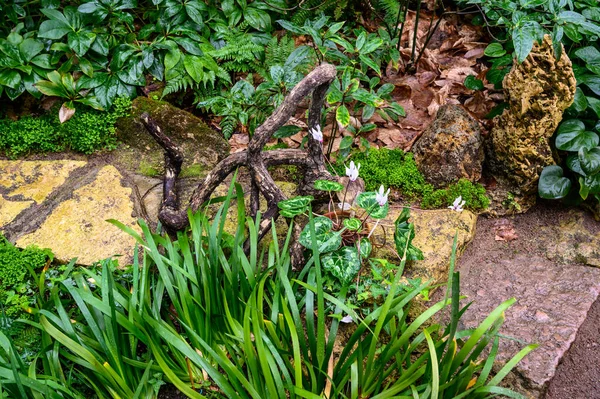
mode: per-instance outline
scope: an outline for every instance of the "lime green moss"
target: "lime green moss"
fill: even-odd
[[[397,149],[392,150],[383,148],[353,154],[348,161],[353,160],[356,164],[360,163],[360,176],[364,179],[366,190],[371,191],[376,190],[381,185],[394,188],[404,198],[411,201],[421,200],[421,207],[428,209],[444,208],[452,204],[456,197],[461,196],[466,201],[465,208],[475,211],[481,211],[489,206],[489,200],[485,194],[485,188],[479,184],[462,179],[445,189],[437,190],[430,184],[429,185],[418,169],[412,153],[406,153]],[[333,168],[338,175],[345,175],[345,165],[339,160]]]

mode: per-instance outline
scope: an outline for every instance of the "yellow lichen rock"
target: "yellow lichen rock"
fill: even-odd
[[[52,249],[57,259],[67,261],[76,256],[79,264],[90,264],[96,261],[115,255],[123,255],[119,260],[121,266],[131,262],[134,244],[134,239],[114,226],[106,222],[107,219],[115,219],[133,228],[137,227],[136,220],[133,216],[134,208],[131,198],[131,189],[123,186],[121,182],[122,175],[112,166],[104,166],[98,173],[94,181],[74,191],[70,199],[59,204],[45,220],[37,230],[18,239],[16,244],[22,248],[32,244]]]
[[[495,119],[488,143],[488,160],[495,177],[507,183],[502,185],[504,191],[512,193],[515,198],[523,198],[520,209],[525,212],[532,203],[527,197],[535,196],[540,173],[544,167],[555,163],[550,146],[549,141],[562,119],[563,113],[573,102],[576,88],[576,82],[571,63],[563,48],[561,59],[556,59],[550,37],[546,36],[541,44],[536,44],[527,58],[522,64],[516,64],[503,81],[505,99],[510,106],[501,115]]]

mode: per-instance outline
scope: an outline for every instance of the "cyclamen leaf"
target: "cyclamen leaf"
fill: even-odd
[[[343,225],[349,230],[354,231],[358,231],[362,229],[362,221],[356,218],[351,218],[349,219],[344,219],[343,221]]]
[[[572,119],[564,122],[559,126],[555,142],[556,147],[560,150],[578,152],[580,148],[584,147],[590,149],[598,145],[600,141],[598,135],[590,131],[586,131],[584,123],[576,119]]]
[[[343,190],[344,186],[341,184],[337,182],[328,180],[315,180],[314,185],[315,189],[323,191],[332,192],[338,192]]]
[[[358,241],[357,245],[360,255],[362,259],[367,259],[370,255],[372,251],[372,245],[368,238],[364,237]]]
[[[361,264],[357,248],[355,247],[347,247],[345,246],[330,254],[323,256],[321,260],[322,266],[324,271],[330,274],[338,280],[342,286],[347,286],[353,282],[360,270]]]
[[[341,233],[332,231],[333,226],[333,222],[328,218],[320,216],[314,219],[314,226],[315,236],[314,238],[317,244],[317,247],[320,253],[324,253],[334,251],[339,248],[342,243]],[[312,247],[312,242],[313,238],[310,231],[310,225],[307,225],[300,234],[299,243],[310,250]]]
[[[357,205],[364,209],[368,213],[371,218],[376,219],[382,219],[386,217],[389,211],[389,201],[384,206],[380,206],[376,199],[376,192],[362,192],[357,196],[356,201]]]
[[[287,200],[281,201],[278,204],[279,209],[282,216],[291,218],[307,211],[310,204],[314,198],[311,196],[298,196]]]
[[[565,197],[568,193],[571,187],[571,182],[568,178],[564,177],[562,168],[556,165],[552,165],[544,168],[540,176],[538,187],[538,192],[541,198],[548,199],[559,199]]]

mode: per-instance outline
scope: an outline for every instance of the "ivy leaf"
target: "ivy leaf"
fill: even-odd
[[[315,235],[314,239],[315,239],[319,253],[324,253],[334,251],[339,248],[342,243],[341,233],[333,231],[333,222],[328,218],[320,216],[322,217],[313,218]],[[312,249],[312,242],[313,238],[310,231],[310,226],[308,223],[301,233],[298,242],[303,246],[309,249]]]
[[[541,198],[548,199],[559,199],[565,197],[568,193],[571,187],[571,181],[563,175],[563,170],[560,166],[552,165],[544,168],[540,176],[538,187],[538,192]]]
[[[401,213],[395,221],[394,241],[399,255],[402,257],[406,248],[406,260],[423,260],[424,256],[421,250],[413,245],[411,241],[415,238],[414,224],[408,222],[410,215],[410,209],[405,207]]]
[[[322,257],[321,262],[324,271],[330,274],[338,280],[342,286],[347,286],[351,284],[358,274],[360,270],[361,264],[358,251],[355,247],[350,247],[344,246],[338,250]]]
[[[356,201],[357,205],[364,209],[368,213],[371,218],[376,219],[382,219],[386,217],[389,211],[389,201],[384,206],[380,206],[376,199],[376,192],[362,192],[357,196]]]
[[[590,131],[586,131],[584,123],[576,119],[572,119],[564,122],[559,126],[555,142],[556,148],[560,150],[578,152],[580,148],[584,147],[590,149],[597,146],[600,141],[598,135]]]
[[[595,147],[589,150],[583,146],[578,152],[578,156],[580,163],[581,168],[585,173],[587,175],[591,175],[596,173],[600,171],[600,147]]]
[[[344,127],[348,126],[350,122],[350,115],[348,110],[346,106],[342,105],[336,109],[336,120]]]
[[[470,75],[465,78],[464,82],[464,86],[469,89],[472,90],[482,90],[484,89],[484,85],[482,81],[481,80],[476,78],[476,76],[472,75]]]
[[[343,190],[344,186],[341,184],[337,182],[328,180],[316,180],[314,183],[314,188],[321,191],[332,192],[338,192]]]
[[[362,221],[356,218],[350,218],[348,219],[344,219],[343,221],[343,225],[349,230],[354,231],[358,231],[362,229]]]

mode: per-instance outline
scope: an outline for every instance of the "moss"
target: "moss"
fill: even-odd
[[[199,177],[204,175],[205,173],[205,169],[202,165],[196,164],[194,164],[188,167],[183,167],[181,172],[179,176],[182,177]]]
[[[465,208],[475,211],[483,210],[489,206],[489,200],[485,194],[485,188],[479,184],[462,179],[445,189],[437,190],[431,185],[427,183],[424,177],[418,169],[412,153],[406,153],[400,150],[381,148],[353,154],[350,158],[356,163],[360,163],[360,176],[364,179],[366,190],[375,190],[381,185],[396,189],[403,198],[410,200],[421,200],[421,207],[428,209],[444,208],[452,204],[456,197],[461,196],[465,201]],[[338,175],[345,175],[345,165],[339,160],[333,168]]]
[[[145,176],[152,177],[157,177],[162,175],[162,171],[160,170],[151,163],[146,160],[141,160],[139,164],[138,171],[140,174]]]

